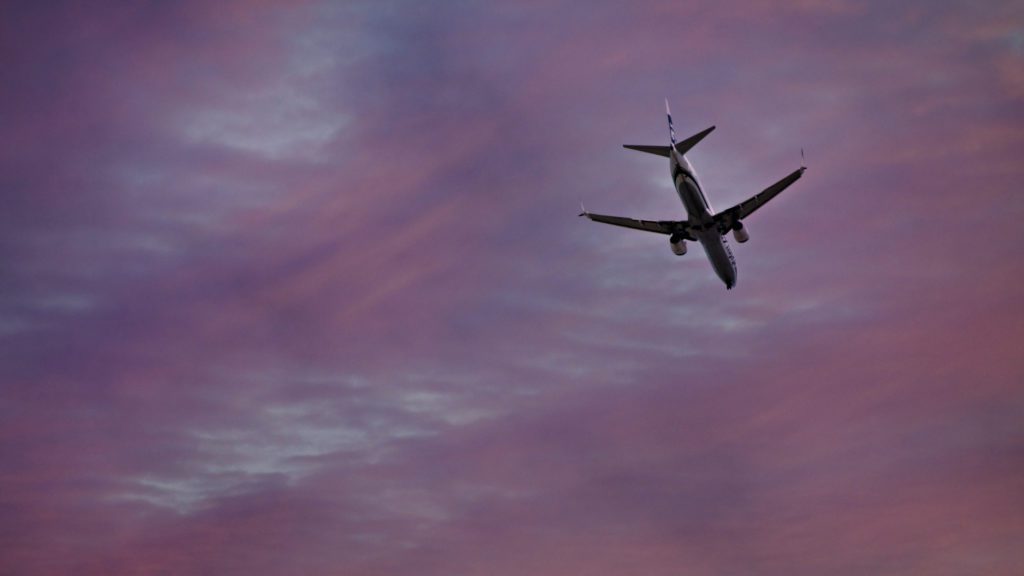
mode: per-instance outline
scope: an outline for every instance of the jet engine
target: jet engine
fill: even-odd
[[[749,240],[749,233],[745,229],[741,222],[737,222],[733,229],[734,239],[739,243],[743,243]]]
[[[673,234],[670,238],[670,244],[672,251],[675,255],[680,256],[684,255],[687,251],[687,247],[684,238],[680,236]]]

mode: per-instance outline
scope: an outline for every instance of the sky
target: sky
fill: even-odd
[[[584,575],[1021,574],[1024,570],[1024,196],[1024,5],[1018,2],[800,0],[792,2],[388,0],[321,2],[7,2],[0,24],[0,575]],[[688,154],[715,209],[735,205],[806,162],[805,177],[748,220],[749,243],[735,245],[739,286],[728,292],[698,248],[676,258],[663,237],[577,219],[580,201],[595,212],[654,219],[685,219],[663,159],[622,149],[621,144],[665,144],[664,98],[669,98],[680,138],[715,124],[719,128]]]

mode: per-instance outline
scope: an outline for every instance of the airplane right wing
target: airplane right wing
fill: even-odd
[[[652,221],[597,214],[584,211],[578,215],[585,216],[593,221],[629,228],[663,234],[686,233],[687,221]]]
[[[720,213],[715,215],[715,220],[726,230],[732,229],[738,221],[743,220],[796,181],[802,176],[806,168],[801,167],[752,197]]]

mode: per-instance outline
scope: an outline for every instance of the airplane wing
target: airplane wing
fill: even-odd
[[[732,229],[738,221],[743,220],[796,181],[803,175],[807,167],[802,167],[750,198],[722,212],[715,215],[715,220],[723,230]]]
[[[579,216],[585,216],[591,220],[623,227],[663,234],[686,233],[687,221],[656,221],[644,220],[598,214],[582,211]]]

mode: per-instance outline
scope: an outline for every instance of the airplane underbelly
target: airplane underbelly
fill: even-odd
[[[701,195],[700,191],[695,182],[691,179],[680,174],[676,181],[676,187],[678,195],[683,203],[688,215],[692,217],[698,217],[705,212],[704,206],[700,199]]]
[[[737,275],[734,258],[727,245],[727,241],[720,235],[716,233],[700,237],[700,242],[714,270],[721,280],[730,288],[734,286],[736,281]]]

